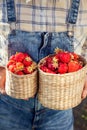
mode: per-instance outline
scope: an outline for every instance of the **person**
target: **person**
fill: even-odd
[[[40,59],[53,52],[56,47],[58,47],[69,51],[73,51],[79,54],[81,54],[82,48],[87,36],[87,4],[86,0],[30,0],[17,0],[11,0],[13,1],[5,0],[0,0],[0,56],[0,110],[0,130],[32,130],[33,127],[34,129],[35,130],[73,130],[73,124],[74,122],[72,109],[64,110],[55,110],[47,108],[41,105],[41,104],[36,97],[36,96],[28,99],[26,100],[20,99],[16,99],[7,95],[5,92],[6,71],[5,73],[6,58],[17,51],[20,51],[29,53],[36,62],[38,63]],[[10,22],[8,22],[13,16],[17,16],[16,17],[16,36],[9,36],[10,30],[13,26],[15,22],[15,17],[14,17],[12,25],[10,20]],[[82,99],[86,98],[87,94],[87,76],[83,87],[82,98]],[[9,15],[8,16],[9,11],[7,9],[7,3],[11,3],[11,2],[15,2],[15,7],[11,4],[12,6],[12,11],[10,9],[10,14],[13,10],[13,14],[8,17]],[[14,7],[16,11],[15,10],[16,15],[14,13]],[[7,44],[6,40],[10,41]],[[74,16],[73,14],[74,11]]]

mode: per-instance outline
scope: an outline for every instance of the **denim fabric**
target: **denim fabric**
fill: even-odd
[[[10,34],[8,38],[8,48],[7,52],[9,57],[13,54],[15,54],[17,52],[25,52],[29,54],[30,54],[30,55],[33,59],[34,60],[37,62],[42,58],[48,55],[48,54],[52,54],[54,51],[56,47],[58,47],[65,50],[73,52],[72,51],[74,50],[73,43],[73,37],[69,37],[67,36],[67,32],[55,33],[49,33],[43,32],[45,33],[37,32],[29,32],[19,31],[17,30],[15,35]]]
[[[45,107],[44,108],[36,98],[35,103],[35,115],[33,127],[35,130],[73,130],[73,118],[72,109],[66,110],[57,110],[49,109]]]
[[[73,130],[73,118],[72,109],[66,110],[54,110],[43,107],[36,98],[30,98],[29,100],[25,100],[15,99],[6,95],[4,95],[0,94],[0,130],[32,130],[33,127],[34,129],[35,130]]]
[[[25,100],[15,99],[10,97],[6,95],[6,96],[1,94],[0,97],[0,130],[32,130],[32,126],[35,130],[73,130],[73,116],[72,111],[71,109],[63,111],[61,110],[54,110],[46,108],[40,104],[36,97],[34,98],[32,98],[26,101]],[[13,54],[17,51],[26,52],[30,54],[33,59],[37,62],[42,58],[47,55],[54,52],[54,49],[57,47],[64,49],[64,50],[73,51],[73,46],[72,41],[73,43],[73,37],[71,38],[68,37],[66,32],[62,33],[48,33],[44,32],[44,33],[37,32],[33,33],[29,32],[24,32],[16,31],[16,35],[9,35],[8,39],[7,49],[9,56]]]
[[[29,54],[33,59],[33,60],[37,62],[38,61],[39,53],[39,49],[42,45],[42,34],[38,32],[32,33],[33,32],[30,33],[22,31],[16,31],[16,35],[12,35],[12,34],[8,36],[8,51],[7,49],[8,53],[8,57],[9,56],[16,53],[17,52],[21,52],[19,51],[24,52],[25,52]]]
[[[0,94],[0,130],[32,130],[32,126],[34,118],[34,114],[35,110],[34,112],[35,99],[31,98],[31,99],[27,101],[18,99],[16,99],[9,97],[10,96]]]

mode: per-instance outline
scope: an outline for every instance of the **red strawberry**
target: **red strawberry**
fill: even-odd
[[[9,65],[8,70],[14,73],[15,73],[16,69],[16,65],[12,64],[14,65]]]
[[[79,68],[80,69],[83,67],[80,63]]]
[[[15,54],[15,60],[18,62],[22,62],[23,61],[25,57],[23,53],[21,52],[19,52]]]
[[[62,74],[67,73],[68,69],[68,67],[66,63],[60,63],[58,69],[58,73]]]
[[[53,62],[52,61],[52,56],[48,56],[45,60],[46,60],[46,64]]]
[[[55,55],[53,56],[49,56],[46,60],[46,64],[49,69],[53,71],[57,68],[58,68],[58,60]]]
[[[74,72],[78,70],[79,70],[80,66],[80,64],[76,61],[70,61],[68,64],[68,72]]]
[[[15,61],[13,60],[9,60],[7,64],[7,69],[10,65],[15,64]]]
[[[26,56],[26,57],[23,61],[24,66],[30,66],[32,63],[32,59],[28,56]]]
[[[37,66],[36,62],[33,61],[30,67],[34,70],[33,71],[37,68]]]
[[[51,70],[54,71],[55,71],[56,68],[58,68],[58,63],[48,63],[47,67]]]
[[[16,62],[16,71],[23,70],[24,68],[24,64],[21,62]]]
[[[51,70],[54,71],[55,69],[52,63],[48,63],[47,67]]]
[[[30,66],[26,67],[25,67],[23,71],[25,74],[30,74],[34,71],[32,67]]]
[[[15,55],[11,55],[13,56],[10,56],[9,60],[14,60],[15,62]]]
[[[45,66],[40,66],[40,69],[45,72],[48,73],[57,74]]]
[[[25,58],[28,56],[30,56],[26,53],[23,53]]]
[[[23,75],[25,74],[21,71],[17,71],[16,74],[19,75]]]
[[[68,63],[70,61],[71,57],[70,53],[68,52],[60,52],[58,55],[60,61],[64,63]]]
[[[59,53],[57,54],[55,54],[54,56],[59,62]]]
[[[76,60],[80,59],[79,58],[79,55],[73,52],[71,52],[70,55],[71,55],[71,59]]]
[[[58,67],[58,59],[55,54],[52,59],[53,65],[53,66],[56,70]]]

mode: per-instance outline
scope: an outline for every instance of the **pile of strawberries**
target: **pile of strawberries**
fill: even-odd
[[[42,59],[39,66],[41,70],[47,73],[57,74],[61,74],[73,72],[77,71],[83,67],[84,66],[84,62],[81,57],[77,54],[73,52],[64,51],[64,50],[57,48],[55,49],[55,53],[52,55],[47,56],[43,61]],[[7,65],[8,70],[15,74],[20,75],[24,75],[33,73],[37,68],[37,64],[33,61],[29,54],[20,52],[17,52],[17,53],[13,55],[10,57],[8,62]]]
[[[57,74],[61,74],[73,72],[77,71],[83,67],[84,66],[84,62],[81,57],[82,56],[80,56],[77,54],[73,52],[64,51],[60,49],[56,48],[55,51],[56,52],[52,55],[50,55],[45,58],[44,58],[43,62],[40,63],[40,69],[45,72],[48,73]]]
[[[31,74],[32,73],[36,70],[37,66],[36,64],[32,59],[27,53],[17,52],[17,53],[13,55],[10,57],[8,62],[7,65],[8,70],[14,73],[14,74],[21,75]]]

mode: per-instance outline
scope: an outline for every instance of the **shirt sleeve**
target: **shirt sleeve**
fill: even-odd
[[[10,28],[8,22],[7,24],[7,19],[6,6],[6,2],[2,0],[0,0],[0,66],[5,67],[8,59],[8,48],[7,37],[10,31]]]
[[[8,47],[6,38],[2,35],[0,33],[0,66],[1,66],[5,67],[8,59]]]

